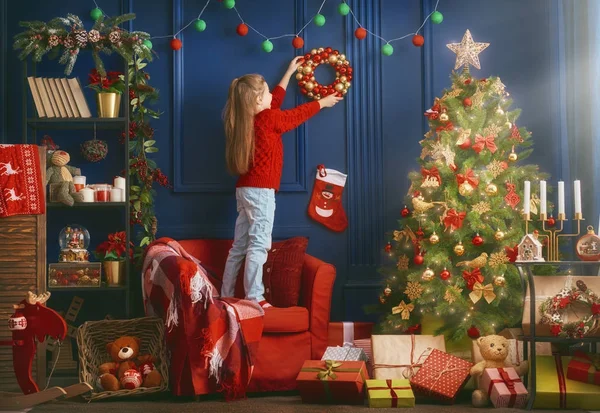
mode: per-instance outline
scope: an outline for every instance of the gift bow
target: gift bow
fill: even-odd
[[[441,177],[439,171],[434,165],[432,168],[428,170],[424,168],[421,168],[421,173],[423,177],[426,180],[433,178],[437,180],[440,185],[441,185]]]
[[[576,351],[574,354],[573,359],[584,363],[589,364],[596,370],[596,372],[600,371],[600,354],[587,354],[581,351]]]
[[[481,282],[475,282],[472,289],[473,291],[469,294],[469,298],[471,299],[473,303],[476,303],[483,297],[489,304],[496,298],[496,294],[494,293],[492,284],[490,283],[484,286]]]
[[[474,270],[470,272],[465,270],[464,272],[463,270],[463,278],[467,283],[467,287],[472,291],[476,283],[480,283],[484,281],[484,277],[481,273],[479,268],[475,268]]]
[[[449,209],[446,216],[444,219],[444,223],[446,227],[446,230],[449,226],[453,231],[462,227],[464,218],[465,218],[466,214],[465,212],[458,212],[453,209]]]
[[[477,187],[479,183],[479,179],[475,175],[472,169],[468,168],[465,173],[466,174],[457,174],[456,176],[458,185],[459,185],[465,182],[469,183],[472,187]]]
[[[392,308],[392,314],[396,314],[401,313],[401,317],[404,321],[410,318],[410,312],[414,310],[414,306],[411,302],[407,304],[402,300],[400,304],[397,306]]]
[[[337,380],[337,375],[335,374],[335,370],[342,366],[343,363],[331,360],[326,360],[325,362],[326,368],[320,368],[316,378],[323,381],[331,379],[332,380]]]
[[[514,407],[516,400],[517,393],[515,387],[515,383],[519,383],[521,382],[520,378],[512,379],[508,373],[506,372],[504,368],[496,368],[500,376],[500,379],[495,379],[491,380],[488,389],[488,397],[490,396],[493,388],[495,384],[504,383],[509,391],[510,393],[510,398],[507,407]]]
[[[487,148],[491,153],[495,153],[497,149],[496,145],[494,141],[495,140],[494,136],[490,135],[491,136],[484,137],[480,135],[476,135],[475,139],[475,143],[472,147],[478,154],[487,147]]]

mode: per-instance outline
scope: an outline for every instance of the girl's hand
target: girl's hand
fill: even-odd
[[[302,56],[297,56],[299,57],[294,57],[290,63],[288,68],[288,72],[290,75],[297,71],[298,67],[303,63],[304,59],[304,57]]]
[[[321,108],[328,107],[332,107],[339,102],[343,100],[343,98],[342,97],[338,97],[334,94],[332,94],[318,100],[319,103]]]

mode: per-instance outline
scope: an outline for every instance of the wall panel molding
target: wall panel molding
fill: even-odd
[[[173,177],[174,192],[191,193],[228,193],[234,190],[230,182],[206,182],[185,180],[183,172],[186,166],[182,156],[185,145],[182,126],[185,121],[183,114],[185,74],[184,65],[185,46],[179,53],[173,53],[173,72],[172,76],[173,96],[172,149],[174,170]],[[282,182],[279,192],[307,192],[306,182],[307,136],[307,128],[304,124],[295,129],[294,140],[296,157],[295,180],[291,182]],[[298,31],[305,24],[306,12],[306,0],[294,0],[294,30]],[[185,24],[183,11],[185,0],[173,0],[173,33]],[[296,95],[296,105],[303,103],[300,94]],[[184,42],[185,31],[177,36]]]
[[[10,49],[9,48],[7,37],[8,37],[8,2],[2,0],[0,3],[0,60],[0,98],[3,102],[2,107],[0,110],[0,143],[6,142],[8,133],[7,116],[8,101],[7,90],[7,76],[8,69],[7,58],[7,54]]]

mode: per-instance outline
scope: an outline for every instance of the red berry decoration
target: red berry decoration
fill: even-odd
[[[473,324],[467,331],[468,336],[472,339],[477,339],[481,336],[480,332],[477,327],[476,328]]]
[[[475,237],[472,240],[472,244],[476,246],[479,246],[483,244],[484,242],[483,238],[477,233]]]
[[[410,210],[405,206],[401,211],[401,216],[404,217],[408,217],[410,214]]]
[[[364,39],[367,35],[367,31],[364,28],[360,27],[355,30],[355,37],[360,40]]]
[[[237,26],[236,31],[239,36],[246,36],[248,33],[249,29],[247,25],[243,23],[241,23]]]
[[[389,241],[385,247],[385,249],[386,253],[390,253],[392,249],[392,246],[390,242]]]
[[[172,39],[170,43],[171,48],[176,51],[177,50],[181,49],[182,45],[182,41],[176,38],[174,39]]]
[[[419,254],[417,255],[415,255],[413,259],[414,264],[419,265],[423,264],[424,260],[424,259],[423,255]]]
[[[297,36],[292,40],[292,44],[295,49],[299,49],[303,47],[304,43],[304,41],[301,37]]]
[[[553,216],[549,216],[551,217],[547,218],[546,223],[549,227],[554,227],[556,223],[555,218]]]
[[[464,99],[463,102],[464,107],[470,107],[472,106],[472,102],[471,98],[468,97]]]
[[[413,36],[412,41],[412,42],[414,46],[419,47],[423,46],[424,42],[424,37],[421,35],[417,34]]]
[[[451,273],[445,268],[444,269],[440,274],[440,278],[445,281],[446,280],[447,280],[451,277]]]

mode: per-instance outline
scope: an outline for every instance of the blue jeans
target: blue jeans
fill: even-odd
[[[224,271],[221,297],[234,297],[236,279],[245,256],[244,285],[246,299],[260,301],[264,300],[263,266],[267,259],[268,252],[271,248],[275,206],[275,189],[248,187],[236,188],[237,210],[239,214],[235,226],[234,242],[229,252]]]

